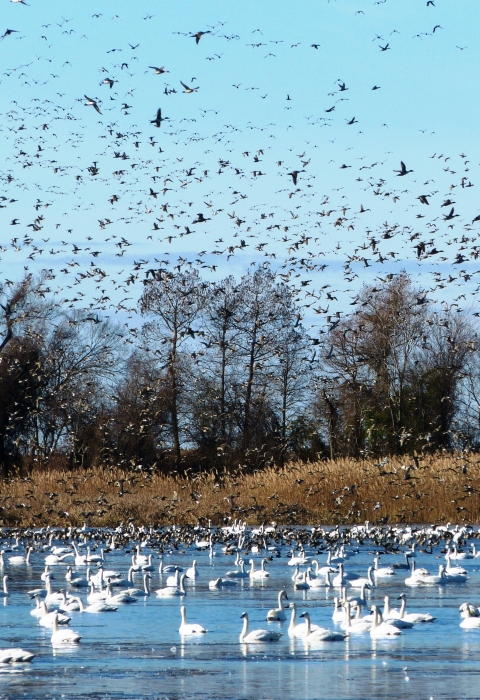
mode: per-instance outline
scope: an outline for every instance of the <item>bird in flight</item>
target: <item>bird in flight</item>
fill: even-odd
[[[7,36],[11,35],[13,33],[18,33],[18,30],[7,29],[4,33],[0,38],[0,40],[2,40]]]
[[[184,88],[184,92],[187,94],[193,93],[197,91],[199,88],[199,86],[195,87],[190,87],[181,81],[180,82],[181,84]]]
[[[167,70],[163,67],[158,67],[150,66],[148,67],[154,70],[156,75],[161,75],[161,74],[169,72],[168,70]]]
[[[407,170],[404,162],[402,160],[401,162],[401,170],[395,170],[393,171],[397,173],[397,176],[404,176],[411,172],[413,172],[413,170]]]
[[[87,101],[86,105],[84,106],[93,106],[96,111],[100,114],[102,114],[102,113],[98,105],[97,101],[92,98],[87,97],[89,96],[84,95],[84,96]]]
[[[154,123],[157,128],[160,128],[162,121],[170,119],[166,117],[162,117],[162,112],[161,108],[159,108],[156,115],[155,119],[151,120],[150,123]]]
[[[196,44],[198,44],[202,36],[212,32],[209,30],[207,31],[200,31],[196,33],[191,35],[191,38],[195,38],[196,40]]]

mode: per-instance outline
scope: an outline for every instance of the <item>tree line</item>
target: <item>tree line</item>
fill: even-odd
[[[235,279],[231,275],[218,282],[204,281],[194,269],[172,272],[160,269],[147,272],[138,306],[138,325],[124,326],[90,311],[74,309],[56,301],[49,288],[49,273],[0,285],[0,463],[5,476],[15,469],[44,469],[53,464],[76,468],[100,465],[171,472],[253,470],[295,459],[405,455],[426,451],[477,448],[480,442],[480,357],[475,314],[454,307],[438,309],[405,273],[393,276],[376,285],[364,285],[348,312],[331,320],[328,329],[311,337],[304,326],[302,305],[294,289],[264,268]]]

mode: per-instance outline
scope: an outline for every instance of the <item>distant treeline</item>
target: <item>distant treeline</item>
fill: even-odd
[[[15,469],[62,467],[120,466],[168,472],[253,470],[293,460],[411,454],[442,449],[476,448],[480,441],[480,355],[474,313],[451,308],[437,309],[405,274],[392,276],[374,286],[365,286],[343,316],[328,317],[329,330],[311,337],[302,323],[304,302],[290,285],[264,270],[216,282],[203,281],[196,271],[148,271],[139,305],[138,326],[116,325],[96,312],[75,310],[74,304],[59,304],[50,293],[48,274],[0,284],[0,463],[5,475]]]

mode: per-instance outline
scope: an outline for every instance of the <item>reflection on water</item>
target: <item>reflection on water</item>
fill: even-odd
[[[433,624],[419,625],[393,640],[371,640],[368,635],[355,635],[342,642],[317,642],[308,644],[287,635],[288,622],[266,623],[265,612],[276,604],[278,590],[286,585],[290,601],[295,600],[299,613],[308,609],[314,623],[332,628],[333,597],[338,590],[294,591],[286,555],[269,563],[270,578],[265,582],[242,581],[233,589],[208,590],[208,581],[233,568],[232,557],[220,555],[211,560],[207,554],[195,552],[200,575],[195,585],[189,585],[185,602],[189,620],[201,623],[209,633],[181,638],[179,634],[181,599],[140,599],[135,605],[123,606],[113,615],[71,613],[71,627],[83,636],[80,645],[51,649],[50,630],[42,628],[30,614],[31,602],[24,592],[40,584],[44,555],[35,553],[31,566],[6,567],[12,594],[0,607],[1,647],[20,646],[38,653],[32,664],[0,667],[0,698],[20,697],[40,699],[61,698],[219,698],[324,699],[393,698],[480,698],[480,630],[468,631],[460,629],[458,607],[464,600],[480,603],[480,560],[461,562],[469,569],[469,582],[445,587],[408,588],[402,583],[407,573],[400,572],[369,592],[369,602],[383,605],[384,594],[389,594],[394,605],[399,594],[406,591],[409,611],[430,612],[438,618]],[[240,645],[238,639],[242,625],[241,614],[248,610],[251,629],[271,627],[285,632],[279,643]],[[348,561],[348,569],[364,575],[373,558],[366,549]],[[122,551],[109,553],[106,565],[126,574],[131,559]],[[166,562],[190,566],[194,550],[166,558]],[[420,553],[417,563],[436,572],[440,559]],[[65,587],[65,567],[54,567],[54,589]],[[152,589],[165,585],[154,571]],[[397,560],[390,556],[382,556],[382,566]],[[136,575],[135,585],[139,585],[141,576]]]

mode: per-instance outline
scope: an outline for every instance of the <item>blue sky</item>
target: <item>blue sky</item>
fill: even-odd
[[[113,316],[121,299],[123,308],[135,308],[145,268],[191,260],[206,277],[239,276],[256,265],[268,264],[300,285],[305,303],[343,313],[363,283],[406,269],[429,291],[432,301],[452,301],[464,292],[463,307],[476,303],[476,231],[478,172],[478,110],[474,68],[478,63],[479,3],[472,0],[436,0],[428,7],[426,0],[263,2],[99,2],[71,3],[31,0],[28,6],[1,0],[0,36],[8,29],[18,30],[0,40],[0,139],[2,158],[0,182],[1,278],[18,279],[26,270],[54,269],[57,293],[75,305],[97,304]],[[306,308],[307,325],[325,323],[325,317]],[[151,122],[159,107],[166,118],[159,130]],[[443,252],[416,256],[418,243]],[[98,101],[101,115],[85,103],[84,94]],[[413,172],[398,178],[401,159]],[[156,76],[150,66],[164,66],[168,73]],[[180,81],[199,90],[185,95]],[[95,303],[104,288],[110,301]],[[208,30],[198,43],[189,35]],[[193,224],[200,211],[209,222]],[[289,173],[300,170],[296,187]],[[416,198],[428,194],[429,207]],[[324,304],[326,292],[338,298]],[[106,272],[84,277],[93,268]],[[112,88],[102,82],[106,77],[115,81]],[[138,281],[126,285],[133,271]],[[455,217],[444,220],[453,205]]]

